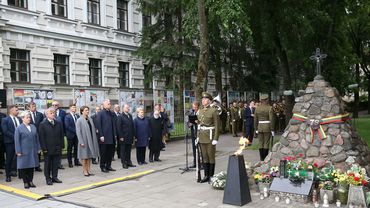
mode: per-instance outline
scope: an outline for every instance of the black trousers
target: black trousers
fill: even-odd
[[[76,135],[75,137],[67,139],[67,153],[68,163],[71,164],[72,164],[72,157],[73,157],[75,165],[77,165],[79,162],[77,157],[78,145],[78,139]]]
[[[150,150],[149,153],[149,160],[153,160],[153,156],[154,158],[154,160],[158,160],[160,155],[160,151],[154,151]]]
[[[5,168],[5,143],[4,145],[3,140],[0,135],[0,169]]]
[[[112,160],[112,156],[114,153],[114,149],[115,145],[113,144],[101,144],[100,165],[101,168],[110,168],[111,166]]]
[[[13,164],[16,159],[15,148],[15,144],[13,143],[6,143],[5,146],[6,155],[5,168],[6,176],[9,177],[10,177],[10,173],[12,172],[13,168]]]
[[[117,137],[116,144],[116,148],[117,158],[121,158],[121,145],[119,140]],[[114,157],[114,152],[113,154],[113,159]]]
[[[23,180],[24,183],[28,183],[33,181],[34,172],[34,168],[26,168],[24,169],[19,169],[19,174]]]
[[[195,141],[197,137],[197,128],[193,126],[192,128],[191,126],[191,143],[192,147],[193,159],[193,165],[196,165],[196,148]]]
[[[245,129],[246,128],[245,138],[246,136],[249,140],[251,144],[253,141],[254,134],[254,130],[253,125],[246,125]]]
[[[142,163],[146,161],[145,160],[146,147],[136,147],[136,151],[137,161],[138,163]]]
[[[61,155],[54,155],[44,154],[44,173],[46,180],[54,179],[58,178],[58,168],[60,164],[61,159]]]
[[[124,164],[128,164],[127,165],[132,163],[131,158],[131,152],[132,144],[127,144],[124,143],[120,144],[120,156],[122,165]]]

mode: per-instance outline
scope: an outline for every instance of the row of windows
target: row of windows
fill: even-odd
[[[117,0],[117,29],[124,31],[128,31],[128,2],[125,0]],[[100,0],[87,0],[87,17],[88,23],[100,25]],[[67,13],[67,0],[51,0],[51,9],[52,15],[63,17],[67,18],[68,14]],[[8,0],[8,5],[27,9],[27,0]],[[147,26],[151,24],[151,15],[143,15],[143,26]]]
[[[10,50],[11,78],[11,82],[19,82],[30,83],[30,58],[29,51],[25,50],[12,49]],[[66,55],[54,54],[54,76],[55,84],[69,84],[69,56]],[[102,60],[90,58],[89,61],[89,80],[91,86],[102,86]],[[124,88],[129,87],[129,63],[125,62],[119,62],[118,75],[119,73],[119,87]]]

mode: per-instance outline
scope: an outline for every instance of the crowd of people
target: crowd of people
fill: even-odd
[[[129,104],[124,104],[121,111],[120,105],[114,105],[112,111],[110,100],[106,99],[100,107],[96,107],[94,115],[90,116],[90,107],[80,105],[78,114],[76,104],[70,104],[68,112],[60,108],[59,102],[54,101],[49,109],[43,109],[44,113],[37,111],[35,102],[26,103],[26,110],[19,112],[18,105],[11,105],[7,108],[8,116],[0,112],[0,168],[5,168],[5,182],[11,182],[13,177],[18,177],[23,180],[25,189],[36,187],[33,181],[34,172],[44,172],[46,184],[63,183],[58,176],[59,169],[65,169],[62,165],[62,151],[65,145],[65,137],[67,142],[67,159],[69,168],[76,166],[82,166],[83,176],[88,177],[95,175],[91,172],[91,163],[100,164],[100,168],[103,173],[108,173],[116,170],[112,168],[112,162],[116,153],[124,169],[136,167],[131,159],[131,147],[135,143],[137,163],[141,165],[147,164],[145,155],[147,147],[149,148],[149,162],[160,162],[160,153],[165,146],[168,135],[168,117],[160,103],[154,106],[154,111],[149,117],[145,117],[143,108],[137,108],[137,118],[132,117]],[[43,171],[40,166],[40,162],[43,157],[44,162]]]

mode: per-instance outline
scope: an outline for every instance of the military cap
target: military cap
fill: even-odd
[[[211,94],[207,92],[203,92],[202,94],[202,98],[207,98],[211,100],[213,99]]]
[[[264,100],[268,99],[269,95],[268,97],[268,94],[261,94],[260,99],[260,100]]]

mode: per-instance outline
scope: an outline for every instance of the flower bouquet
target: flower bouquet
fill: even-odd
[[[353,204],[351,205],[366,207],[365,195],[363,187],[368,185],[369,178],[368,178],[366,174],[366,170],[357,164],[353,164],[349,170],[347,171],[347,175],[348,183],[350,184],[348,198],[348,204]]]

